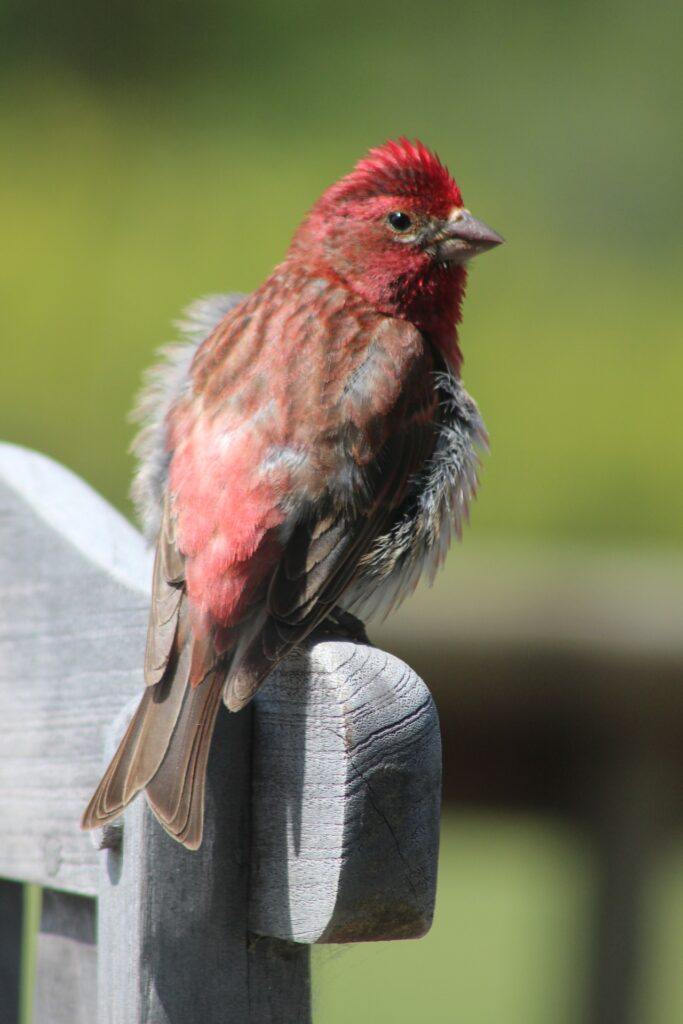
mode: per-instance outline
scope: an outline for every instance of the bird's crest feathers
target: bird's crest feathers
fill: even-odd
[[[391,140],[379,147],[370,150],[368,154],[358,162],[353,171],[328,190],[327,197],[339,201],[365,199],[383,195],[427,200],[431,200],[448,211],[454,206],[463,206],[460,190],[447,169],[436,154],[430,151],[420,142],[402,137],[395,141]]]

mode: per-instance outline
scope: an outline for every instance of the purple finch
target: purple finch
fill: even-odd
[[[141,462],[134,490],[149,532],[158,533],[145,667],[146,688],[130,725],[82,820],[86,828],[114,819],[142,788],[162,827],[188,848],[198,848],[202,838],[205,771],[215,720],[222,699],[231,711],[241,710],[279,661],[318,627],[352,629],[356,618],[389,611],[410,592],[423,572],[431,578],[443,560],[453,532],[459,533],[476,486],[477,450],[487,439],[476,405],[459,382],[461,359],[457,332],[470,257],[499,245],[503,239],[465,210],[458,187],[438,158],[420,144],[402,139],[371,151],[349,174],[327,190],[302,223],[284,260],[253,294],[204,301],[193,312],[188,343],[177,348],[156,372],[142,404],[143,429],[136,445]]]

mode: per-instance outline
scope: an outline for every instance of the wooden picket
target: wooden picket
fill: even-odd
[[[161,830],[142,799],[135,801],[118,824],[93,837],[79,831],[79,816],[140,692],[151,556],[138,532],[70,471],[33,452],[3,444],[0,448],[0,875],[0,950],[18,950],[21,916],[20,883],[35,882],[45,887],[38,953],[34,1024],[174,1024],[196,1020],[206,1024],[303,1024],[310,1019],[309,944],[415,937],[429,929],[434,905],[441,775],[439,730],[434,704],[424,684],[405,664],[373,647],[332,639],[306,646],[277,670],[245,713],[220,715],[209,766],[205,839],[197,854],[178,846]],[[16,1024],[18,956],[2,955],[4,997],[0,1004],[0,1024]]]

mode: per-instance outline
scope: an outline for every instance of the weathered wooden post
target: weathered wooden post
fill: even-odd
[[[440,743],[435,707],[425,686],[404,664],[373,647],[332,639],[308,645],[280,667],[244,713],[220,715],[209,766],[205,835],[201,850],[192,854],[163,833],[141,798],[98,838],[100,850],[78,828],[79,815],[140,689],[151,559],[139,534],[77,477],[44,457],[13,446],[0,446],[0,817],[0,878],[37,882],[47,888],[40,939],[36,1024],[99,1020],[103,1024],[177,1024],[196,1020],[206,1024],[303,1024],[310,1019],[308,949],[310,944],[416,937],[429,929],[434,905],[440,793]],[[93,896],[99,898],[96,957]]]

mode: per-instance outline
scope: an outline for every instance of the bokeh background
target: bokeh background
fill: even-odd
[[[566,3],[348,0],[344,3],[211,0],[103,3],[2,0],[0,4],[0,436],[48,453],[74,469],[128,515],[132,428],[126,418],[142,374],[185,304],[205,293],[255,287],[278,261],[307,206],[370,146],[405,133],[435,148],[457,177],[469,208],[505,235],[509,243],[473,266],[462,332],[466,383],[483,410],[493,441],[471,527],[432,595],[418,595],[399,619],[403,654],[434,684],[444,724],[446,787],[439,899],[435,929],[421,942],[316,952],[315,997],[318,1024],[358,1021],[556,1024],[593,1020],[606,1024],[605,992],[625,993],[618,1024],[669,1024],[683,1018],[683,844],[673,811],[681,780],[667,723],[681,717],[679,625],[683,587],[683,448],[680,443],[683,313],[681,4],[675,0]],[[649,831],[655,804],[669,823],[646,858],[633,838]],[[635,856],[638,899],[619,919]],[[641,705],[647,707],[648,743],[637,733]],[[601,847],[599,824],[617,821]]]

